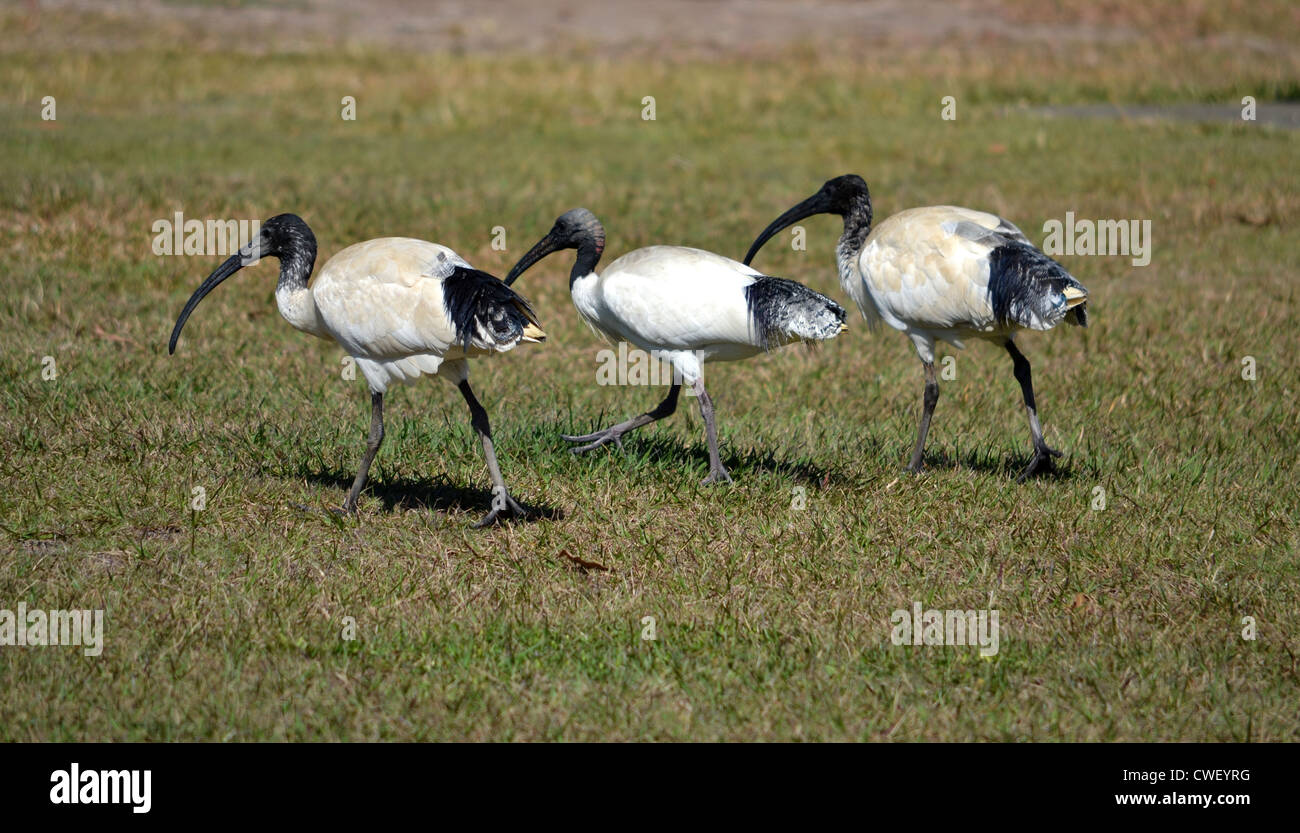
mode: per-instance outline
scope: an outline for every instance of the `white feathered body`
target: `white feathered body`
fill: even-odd
[[[1077,307],[1076,323],[1086,322],[1082,308],[1088,293],[1057,264],[1037,250],[1017,227],[996,215],[954,206],[933,206],[902,211],[874,226],[856,259],[841,246],[838,259],[841,284],[873,327],[881,321],[912,336],[923,361],[933,361],[933,342],[939,338],[961,349],[965,338],[976,337],[1002,341],[1019,328],[1050,330]],[[1007,293],[1000,318],[996,295]]]
[[[805,293],[819,300],[797,297],[807,308],[793,309],[792,315],[803,315],[806,321],[782,319],[775,338],[756,325],[753,303],[746,290],[761,280],[773,281],[748,266],[714,253],[689,247],[651,246],[628,252],[601,271],[577,278],[571,284],[572,301],[583,320],[611,343],[624,340],[677,367],[687,385],[700,378],[704,361],[732,361],[751,357],[778,343],[807,338],[828,338],[842,330],[843,310],[830,335],[826,335],[828,308],[839,309],[834,303],[802,287]]]
[[[277,304],[283,317],[298,329],[338,342],[356,361],[373,390],[383,393],[390,384],[411,382],[423,375],[443,374],[455,383],[465,378],[464,358],[509,350],[522,341],[538,341],[543,335],[529,312],[526,317],[534,325],[513,338],[492,333],[482,321],[474,320],[457,325],[450,308],[446,283],[456,272],[456,268],[472,269],[468,263],[451,249],[438,244],[411,238],[390,237],[370,240],[347,247],[330,258],[305,290],[277,289]],[[466,350],[464,327],[471,329]]]

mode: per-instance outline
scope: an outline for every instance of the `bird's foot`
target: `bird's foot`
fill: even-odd
[[[480,521],[472,526],[476,529],[482,528],[496,524],[506,517],[523,518],[527,517],[528,512],[505,491],[494,492],[491,511]]]
[[[918,461],[911,463],[904,468],[904,472],[912,475],[919,476],[923,470],[923,465]]]
[[[617,446],[620,451],[624,450],[621,440],[624,430],[619,426],[613,426],[604,430],[584,435],[561,435],[565,441],[585,444],[571,449],[571,453],[576,455],[590,451],[612,442]]]
[[[1041,471],[1054,472],[1053,458],[1062,457],[1062,452],[1051,448],[1044,443],[1036,445],[1034,456],[1026,467],[1022,471],[1017,478],[1017,483],[1022,483],[1030,476]]]
[[[733,483],[732,479],[724,467],[719,466],[711,469],[709,475],[699,485],[704,486],[722,483]]]

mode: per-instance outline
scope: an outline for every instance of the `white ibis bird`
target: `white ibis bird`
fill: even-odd
[[[655,409],[591,434],[563,438],[581,444],[573,453],[586,452],[612,442],[620,448],[623,434],[674,414],[682,382],[691,385],[698,399],[705,426],[711,468],[703,484],[732,481],[719,456],[714,407],[703,381],[704,362],[740,360],[794,341],[815,342],[832,338],[844,330],[845,311],[835,302],[794,281],[767,276],[723,256],[693,248],[654,245],[624,254],[598,275],[595,270],[605,244],[605,229],[591,212],[579,207],[559,216],[551,230],[509,271],[504,283],[511,285],[526,269],[553,252],[571,248],[578,250],[570,278],[571,297],[582,320],[611,342],[627,341],[676,369],[668,396]]]
[[[1037,249],[1016,226],[996,215],[954,206],[934,206],[901,211],[872,228],[872,206],[866,181],[854,174],[830,179],[817,192],[780,216],[757,237],[744,259],[747,265],[770,237],[803,218],[826,212],[843,217],[843,230],[837,249],[840,282],[874,330],[881,321],[909,335],[924,366],[925,382],[922,414],[909,470],[920,471],[924,444],[939,392],[934,367],[935,339],[941,339],[960,349],[965,338],[985,338],[1003,346],[1011,356],[1028,415],[1035,456],[1017,478],[1022,481],[1061,453],[1045,443],[1036,410],[1030,364],[1013,342],[1017,329],[1049,330],[1063,320],[1086,327],[1088,291],[1059,264]]]
[[[372,422],[364,457],[342,509],[352,514],[384,435],[382,397],[390,384],[412,382],[424,375],[437,375],[457,385],[469,407],[472,425],[481,440],[493,488],[492,510],[477,526],[487,526],[506,513],[522,516],[526,511],[510,496],[498,467],[487,414],[476,398],[468,380],[467,358],[510,350],[522,342],[541,342],[545,337],[528,303],[493,275],[474,269],[450,248],[422,240],[396,237],[375,239],[349,246],[331,257],[309,285],[317,252],[316,238],[306,223],[294,214],[280,214],[261,224],[259,237],[221,264],[195,291],[178,317],[168,347],[173,354],[184,323],[202,299],[227,278],[266,255],[279,258],[280,270],[275,296],[280,313],[293,327],[317,337],[335,340],[357,362],[371,390]]]

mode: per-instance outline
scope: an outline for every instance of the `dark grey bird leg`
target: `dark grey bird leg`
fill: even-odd
[[[1017,482],[1022,482],[1029,476],[1037,471],[1045,464],[1048,471],[1053,469],[1052,458],[1062,456],[1061,452],[1048,447],[1045,443],[1037,413],[1033,389],[1030,363],[1018,349],[1012,340],[1008,339],[1005,346],[1014,363],[1014,374],[1021,387],[1028,418],[1035,453],[1030,462],[1017,478]]]
[[[926,380],[923,397],[923,411],[919,425],[916,442],[908,469],[913,473],[920,473],[922,466],[923,450],[934,410],[939,397],[939,389],[933,362],[923,362]]]
[[[585,435],[562,435],[564,440],[587,444],[571,449],[572,453],[579,454],[592,450],[612,441],[622,451],[621,435],[672,415],[676,409],[681,383],[673,382],[669,392],[663,401],[652,410],[600,431]]]
[[[481,528],[495,523],[503,512],[522,517],[526,516],[526,510],[510,496],[500,471],[496,457],[487,413],[476,398],[467,380],[462,380],[458,386],[468,405],[471,416],[471,424],[480,436],[492,484],[492,510],[473,528]]]
[[[706,436],[710,460],[710,471],[708,477],[702,481],[701,485],[706,485],[723,482],[732,483],[731,478],[721,462],[718,445],[716,425],[713,404],[706,390],[702,378],[694,382],[694,390],[700,405],[701,412],[705,422]]]
[[[384,437],[383,414],[383,393],[371,392],[372,409],[372,419],[370,432],[367,442],[367,449],[362,459],[352,486],[342,506],[342,511],[349,514],[355,514],[357,500],[368,479],[368,473],[373,460],[382,443]]]

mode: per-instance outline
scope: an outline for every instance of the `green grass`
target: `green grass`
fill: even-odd
[[[422,56],[361,49],[266,56],[134,49],[118,54],[60,52],[35,37],[0,54],[0,251],[0,606],[105,608],[107,645],[98,659],[71,648],[0,648],[0,739],[1297,739],[1297,666],[1297,297],[1297,137],[1257,125],[1134,124],[1038,117],[1022,103],[1234,101],[1296,89],[1295,61],[1234,51],[1118,48],[1082,57],[950,53],[821,58],[799,51],[763,63]],[[171,358],[164,347],[176,313],[218,259],[152,256],[150,225],[157,218],[304,216],[319,236],[322,257],[370,236],[408,235],[437,240],[501,275],[563,209],[585,204],[606,222],[609,257],[648,243],[682,243],[739,257],[760,228],[831,175],[854,171],[869,179],[878,217],[915,205],[950,202],[1002,212],[1039,241],[1046,218],[1151,218],[1155,256],[1145,269],[1120,258],[1062,258],[1090,290],[1092,327],[1025,336],[1049,443],[1068,451],[1058,475],[1015,484],[1030,445],[1009,360],[989,344],[955,352],[957,380],[944,382],[922,478],[902,476],[920,405],[921,369],[906,338],[861,324],[812,354],[799,348],[709,370],[732,488],[699,489],[706,467],[701,419],[690,399],[671,421],[628,440],[627,451],[572,458],[558,437],[649,408],[663,389],[596,386],[596,342],[566,297],[567,258],[552,258],[520,281],[552,339],[471,367],[514,494],[561,517],[479,532],[467,528],[489,505],[487,473],[458,393],[436,379],[389,395],[387,435],[356,523],[290,507],[337,505],[358,461],[369,416],[363,382],[340,379],[341,349],[293,331],[273,308],[274,266],[247,270],[203,303]],[[931,608],[998,608],[1002,650],[893,647],[888,616],[916,600]],[[808,220],[808,251],[768,247],[759,263],[845,301],[833,271],[834,219]],[[39,120],[41,96],[57,96],[58,122]],[[339,120],[341,96],[357,96],[358,121]],[[942,96],[958,98],[958,121],[939,120]],[[208,490],[207,510],[188,511],[192,486]],[[642,96],[657,97],[657,121],[640,120]],[[1242,616],[1259,620],[1259,639],[1240,639]],[[508,252],[490,248],[495,225],[508,228]],[[642,616],[656,617],[658,640],[642,641]],[[1258,360],[1257,381],[1240,378],[1245,355]],[[58,379],[42,381],[42,357],[56,359]],[[359,639],[341,640],[344,617],[355,617]],[[1089,509],[1096,486],[1108,493],[1105,512]],[[808,509],[791,509],[794,488],[807,489]],[[609,567],[584,573],[568,554]]]

